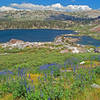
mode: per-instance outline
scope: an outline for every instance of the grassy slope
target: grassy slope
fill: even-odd
[[[11,69],[16,67],[16,64],[18,68],[19,66],[31,68],[34,67],[34,71],[36,71],[35,69],[39,66],[44,64],[51,63],[55,62],[63,64],[66,59],[71,57],[75,57],[79,59],[81,60],[79,61],[83,61],[85,59],[83,58],[91,59],[92,56],[99,55],[99,54],[94,53],[78,54],[72,54],[68,53],[64,54],[60,54],[58,50],[52,50],[46,49],[40,48],[42,49],[31,48],[33,49],[26,49],[19,51],[21,50],[2,50],[1,49],[2,53],[7,52],[9,53],[6,55],[0,55],[0,69],[4,69],[7,68]],[[100,89],[96,89],[86,88],[84,92],[81,95],[81,93],[74,98],[74,100],[99,100],[100,96]],[[11,94],[9,94],[4,97],[5,98],[0,99],[1,100],[13,100],[13,98]],[[100,84],[100,80],[98,77],[95,83]]]
[[[93,53],[77,54],[65,53],[67,54],[60,54],[58,50],[53,51],[55,50],[45,49],[40,48],[42,49],[37,49],[31,48],[33,49],[29,49],[25,51],[24,50],[22,51],[16,51],[16,53],[10,53],[14,51],[12,50],[8,52],[11,52],[6,55],[0,55],[0,69],[8,68],[12,69],[10,68],[15,68],[17,64],[18,67],[20,65],[24,67],[37,67],[44,64],[56,62],[57,63],[64,64],[64,60],[65,62],[67,58],[75,57],[79,59],[81,60],[79,61],[83,61],[85,57],[86,58],[91,59],[92,56],[98,55],[100,54]]]

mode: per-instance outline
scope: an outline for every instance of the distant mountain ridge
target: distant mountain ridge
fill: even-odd
[[[12,10],[14,11],[8,11],[0,12],[0,18],[7,19],[21,19],[25,20],[23,19],[28,20],[44,20],[52,16],[56,16],[60,15],[60,17],[65,17],[62,15],[66,15],[70,17],[72,16],[72,17],[76,16],[74,17],[88,18],[98,18],[96,17],[100,16],[100,11],[98,10],[85,11],[87,12],[83,11],[85,12],[66,12],[56,11],[46,10],[40,11],[42,10],[32,11],[28,11],[24,10],[20,11],[16,11]]]
[[[78,21],[89,21],[96,20],[100,19],[100,16],[99,16],[95,18],[83,17],[78,17],[70,15],[59,14],[61,15],[53,16],[49,16],[51,17],[47,20],[65,20]]]
[[[96,10],[80,12],[65,12],[59,11],[43,10],[44,11],[39,10],[35,11],[36,10],[32,11],[20,10],[19,11],[13,10],[12,11],[8,11],[0,12],[0,29],[22,29],[20,28],[26,29],[43,28],[48,28],[53,29],[51,28],[58,29],[64,29],[80,24],[78,25],[84,24],[88,24],[92,22],[90,21],[96,21],[100,20],[100,12],[98,9],[96,12]]]

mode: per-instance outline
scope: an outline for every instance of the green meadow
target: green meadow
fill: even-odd
[[[0,100],[99,100],[100,96],[100,88],[91,86],[95,83],[99,86],[100,84],[100,54],[98,53],[83,53],[77,54],[67,53],[61,54],[59,50],[53,50],[45,48],[26,48],[21,50],[19,49],[13,49],[9,50],[8,48],[4,49],[0,48],[1,55],[0,56]],[[79,64],[84,61],[85,63],[83,64]]]

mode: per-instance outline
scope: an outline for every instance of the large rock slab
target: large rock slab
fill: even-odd
[[[21,40],[12,39],[8,42],[11,44],[13,44],[20,43],[18,44],[23,43],[25,42]]]
[[[96,88],[100,89],[100,85],[94,83],[94,84],[91,85],[92,88]]]

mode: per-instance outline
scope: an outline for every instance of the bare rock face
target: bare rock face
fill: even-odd
[[[8,42],[11,44],[15,44],[18,43],[16,44],[24,43],[24,41],[15,39],[12,39]]]
[[[61,51],[59,52],[61,53],[66,53],[70,52],[66,49]]]
[[[94,83],[94,84],[91,85],[92,88],[96,88],[100,89],[100,85]]]
[[[90,30],[90,31],[95,32],[100,32],[100,25],[99,25],[95,27],[91,29]]]
[[[93,51],[96,53],[100,53],[100,48],[97,48]]]

